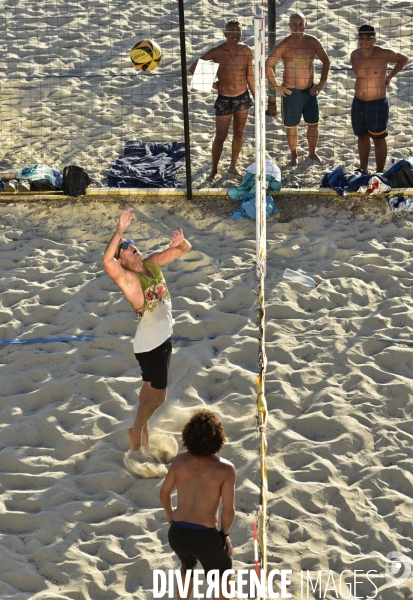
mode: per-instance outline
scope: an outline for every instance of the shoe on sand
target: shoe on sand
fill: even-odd
[[[5,182],[4,187],[4,191],[9,192],[13,192],[13,194],[16,190],[16,186],[17,182],[18,181],[15,180],[11,181]]]
[[[20,192],[26,192],[30,191],[30,185],[29,181],[25,180],[20,180],[16,185],[16,190]]]

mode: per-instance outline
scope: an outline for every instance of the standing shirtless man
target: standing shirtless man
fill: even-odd
[[[225,459],[216,456],[226,440],[223,426],[214,413],[204,408],[195,413],[182,430],[182,439],[187,451],[177,455],[173,461],[160,491],[160,499],[166,513],[167,521],[171,525],[168,535],[170,545],[181,561],[182,580],[185,581],[186,571],[194,570],[199,559],[206,574],[215,568],[222,575],[226,570],[232,568],[232,556],[233,550],[229,536],[229,531],[235,517],[234,503],[236,472],[234,465]],[[177,509],[172,507],[172,491],[177,487],[178,501]],[[218,511],[222,500],[221,529],[217,531]],[[193,585],[192,577],[186,597],[190,598]],[[219,599],[225,599],[221,588]],[[185,599],[178,594],[180,600]]]
[[[307,126],[307,137],[309,149],[309,158],[323,164],[325,163],[316,152],[316,147],[319,134],[318,128],[319,116],[318,101],[317,97],[324,87],[328,76],[330,61],[321,44],[315,37],[305,34],[307,23],[302,13],[290,14],[289,25],[292,33],[275,47],[266,62],[266,74],[270,84],[282,97],[282,108],[283,124],[286,128],[287,139],[291,155],[291,164],[294,166],[298,164],[297,150],[298,140],[298,125],[303,115]],[[274,67],[281,58],[284,66],[283,82],[280,86],[276,80],[274,73]],[[319,83],[314,85],[314,60],[316,56],[322,63],[322,71]]]
[[[409,59],[405,54],[375,45],[376,39],[376,34],[373,26],[366,24],[360,27],[358,31],[359,48],[351,53],[351,65],[356,76],[355,91],[351,112],[352,124],[354,133],[358,138],[358,149],[360,160],[360,169],[367,174],[371,145],[370,138],[372,138],[375,148],[376,172],[383,173],[387,155],[387,125],[389,113],[389,108],[386,93],[391,80],[404,66]],[[393,69],[387,74],[388,63],[395,63]]]
[[[229,129],[230,124],[233,117],[233,130],[232,153],[229,173],[239,175],[236,165],[242,147],[244,130],[252,102],[248,89],[248,87],[254,97],[255,91],[254,75],[252,59],[252,51],[247,45],[240,43],[241,35],[241,25],[238,19],[232,19],[225,24],[224,34],[227,41],[207,51],[201,58],[206,61],[211,60],[219,65],[217,73],[217,82],[213,85],[218,91],[218,96],[214,105],[216,118],[216,133],[212,148],[212,169],[208,179],[211,184],[218,172],[218,164]],[[189,72],[194,73],[198,60],[190,67]]]
[[[133,209],[129,208],[120,215],[117,228],[105,250],[103,257],[103,266],[108,275],[119,287],[132,306],[139,321],[133,345],[135,356],[141,366],[143,383],[139,396],[139,403],[136,417],[132,428],[126,429],[131,449],[137,451],[142,445],[147,449],[149,444],[148,421],[157,408],[163,404],[166,398],[168,370],[172,351],[171,338],[173,324],[171,300],[161,267],[187,253],[191,248],[191,244],[185,239],[181,228],[172,233],[170,246],[166,250],[154,253],[144,260],[132,239],[122,239],[123,232],[131,225],[133,217]]]

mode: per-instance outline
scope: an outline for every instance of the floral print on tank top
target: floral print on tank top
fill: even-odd
[[[170,298],[170,294],[167,287],[164,277],[160,268],[152,264],[148,265],[144,263],[147,269],[152,273],[152,277],[144,276],[144,280],[152,280],[155,282],[144,289],[143,288],[144,298],[144,304],[139,308],[134,308],[135,315],[137,316],[139,323],[145,312],[153,312],[166,298]],[[144,288],[142,279],[141,278],[142,287]]]

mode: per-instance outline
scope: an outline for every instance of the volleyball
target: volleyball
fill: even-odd
[[[130,53],[131,60],[136,69],[147,71],[154,70],[159,65],[162,54],[161,50],[158,44],[152,40],[146,39],[138,42],[134,45]]]

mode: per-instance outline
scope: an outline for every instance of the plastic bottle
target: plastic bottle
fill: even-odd
[[[384,173],[386,172],[396,164],[397,160],[396,158],[392,157],[388,157],[385,164],[384,169]]]
[[[311,288],[315,288],[319,285],[310,277],[292,270],[287,268],[283,273],[283,277],[287,279]]]

